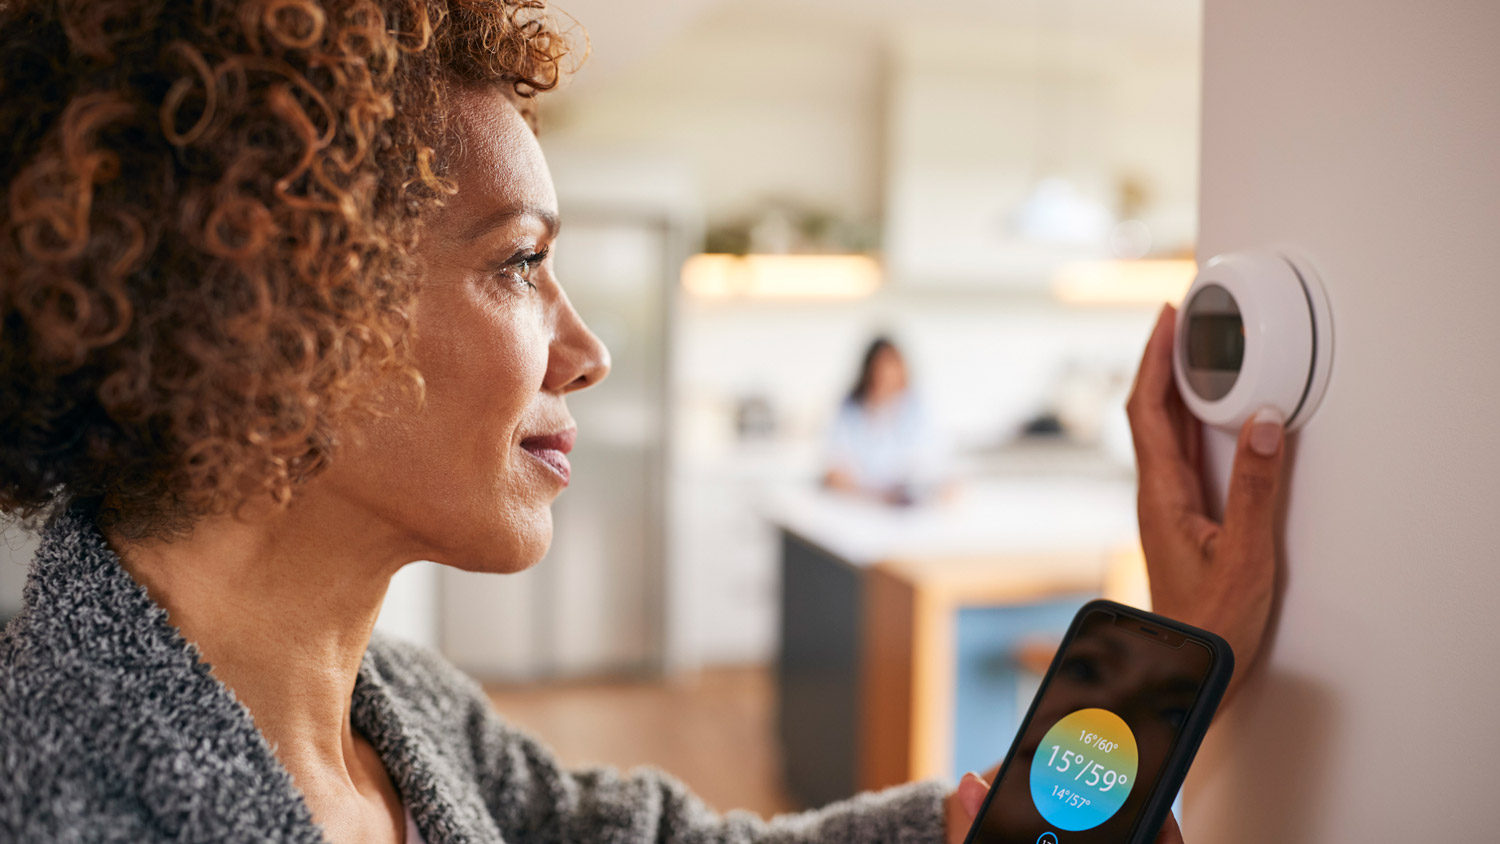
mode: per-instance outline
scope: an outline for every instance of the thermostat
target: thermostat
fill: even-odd
[[[1273,250],[1250,250],[1217,256],[1204,264],[1185,296],[1177,318],[1174,368],[1178,389],[1190,410],[1206,424],[1235,432],[1256,412],[1267,405],[1282,411],[1288,431],[1301,425],[1313,414],[1325,391],[1332,357],[1332,324],[1326,294],[1308,262]]]

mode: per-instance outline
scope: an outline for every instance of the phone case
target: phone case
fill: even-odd
[[[1087,615],[1096,610],[1103,610],[1176,632],[1205,644],[1213,654],[1213,661],[1200,694],[1167,755],[1158,783],[1151,792],[1127,838],[1119,844],[1152,844],[1166,819],[1233,674],[1235,657],[1227,641],[1215,634],[1160,615],[1099,598],[1086,604],[1075,615],[1019,728],[996,779],[997,783],[1007,772],[1022,737],[1031,723],[1038,705],[1058,669],[1066,644],[1074,638]],[[973,844],[995,792],[992,788],[965,839],[965,844]]]

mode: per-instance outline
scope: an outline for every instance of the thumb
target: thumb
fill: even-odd
[[[1268,407],[1260,410],[1245,423],[1240,432],[1225,509],[1224,528],[1227,539],[1235,546],[1251,556],[1274,552],[1274,521],[1283,471],[1285,434],[1283,414],[1275,408]]]
[[[1156,844],[1183,844],[1183,839],[1177,822],[1174,815],[1169,814],[1156,840]]]
[[[979,814],[988,792],[989,787],[985,780],[973,773],[968,773],[960,781],[957,788],[958,801],[969,818],[975,818]]]

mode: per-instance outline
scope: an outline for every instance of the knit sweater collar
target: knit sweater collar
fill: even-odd
[[[70,511],[56,515],[45,531],[25,589],[23,611],[6,632],[26,642],[26,658],[44,662],[62,685],[56,698],[74,724],[89,731],[99,770],[123,780],[113,786],[152,815],[164,838],[185,841],[246,841],[312,844],[325,840],[291,777],[234,693],[214,676],[198,649],[170,624],[167,613],[123,567],[87,513]],[[402,702],[396,699],[367,651],[356,681],[351,711],[354,728],[371,741],[430,844],[491,838],[472,826],[481,803],[472,786],[453,781],[449,765],[431,763],[431,752]]]

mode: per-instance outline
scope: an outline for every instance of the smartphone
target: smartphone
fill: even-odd
[[[1233,653],[1221,637],[1158,615],[1100,599],[1080,608],[1057,652],[971,830],[965,844],[1150,844],[1159,832],[1233,673]]]

